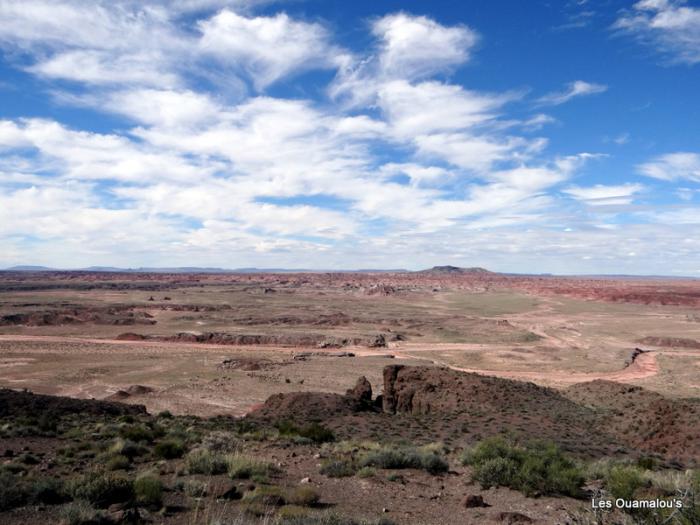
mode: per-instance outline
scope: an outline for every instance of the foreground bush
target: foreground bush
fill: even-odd
[[[56,505],[64,502],[68,499],[63,481],[59,479],[46,477],[33,480],[29,485],[27,490],[29,501],[34,504]]]
[[[330,429],[318,423],[312,423],[299,427],[288,421],[281,421],[276,426],[281,436],[297,437],[305,438],[317,444],[331,442],[335,440],[335,435]]]
[[[12,474],[3,470],[0,473],[0,511],[3,511],[18,507],[24,504],[27,498],[26,492],[20,479],[16,477]]]
[[[99,508],[105,508],[114,503],[120,503],[128,501],[133,498],[133,489],[131,481],[125,476],[113,472],[106,473],[92,472],[76,478],[75,478],[68,483],[68,491],[73,498],[86,501]]]
[[[226,473],[228,467],[226,461],[223,455],[213,453],[206,449],[195,449],[188,453],[186,457],[186,468],[190,474],[199,474],[214,475]]]
[[[185,447],[182,441],[175,439],[167,439],[158,443],[154,448],[154,452],[157,457],[165,459],[174,459],[182,457],[185,451]]]
[[[410,447],[396,448],[390,448],[386,447],[366,452],[359,460],[360,467],[374,467],[384,469],[401,469],[412,468],[425,470],[433,475],[449,471],[449,465],[445,459],[433,451],[414,448]]]
[[[506,486],[520,491],[529,496],[552,495],[562,495],[574,497],[582,497],[581,487],[584,481],[582,470],[570,459],[563,454],[557,446],[551,443],[535,443],[525,446],[520,446],[501,438],[492,438],[483,441],[463,455],[463,463],[472,466],[474,479],[480,482],[485,489],[494,486]]]
[[[333,478],[349,477],[354,475],[357,469],[351,459],[331,459],[323,462],[319,472],[326,476]]]
[[[614,498],[621,498],[626,500],[630,500],[634,498],[636,492],[643,487],[650,485],[644,478],[641,470],[636,467],[624,465],[618,465],[611,468],[605,477],[605,486]]]
[[[225,457],[228,475],[234,479],[264,479],[269,475],[279,470],[272,464],[240,454],[232,454]]]
[[[88,503],[83,501],[70,503],[61,509],[60,515],[66,525],[83,525],[87,523],[100,523],[102,518],[104,517],[103,514]]]
[[[133,488],[137,503],[146,506],[159,508],[162,503],[162,498],[163,486],[161,481],[156,475],[149,473],[145,473],[138,476],[133,483]]]

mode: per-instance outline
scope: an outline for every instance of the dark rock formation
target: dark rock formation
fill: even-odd
[[[363,376],[357,380],[355,387],[347,391],[346,396],[356,401],[360,406],[370,406],[372,403],[372,388],[370,382]]]

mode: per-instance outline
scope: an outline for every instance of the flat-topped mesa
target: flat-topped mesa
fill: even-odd
[[[495,273],[480,267],[473,267],[465,268],[448,265],[443,265],[441,266],[435,266],[426,270],[422,270],[417,273],[428,274],[446,275],[467,274],[491,274]]]

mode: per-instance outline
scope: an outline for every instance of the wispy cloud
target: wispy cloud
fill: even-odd
[[[692,65],[700,62],[700,8],[686,5],[685,0],[643,0],[634,4],[631,9],[623,13],[613,26],[615,30],[631,35],[661,53],[669,57],[672,62],[684,63]]]
[[[628,183],[621,185],[596,185],[588,187],[572,186],[563,189],[564,193],[579,201],[592,206],[617,205],[621,205],[630,204],[637,193],[641,192],[646,189],[642,184]]]
[[[608,90],[606,85],[588,82],[580,80],[576,80],[567,84],[565,90],[550,93],[541,97],[536,101],[540,105],[560,105],[574,98],[602,93]]]
[[[642,175],[666,181],[685,180],[700,182],[700,154],[691,152],[675,152],[677,153],[664,154],[638,166],[638,170]]]

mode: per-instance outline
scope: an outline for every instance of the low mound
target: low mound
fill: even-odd
[[[83,400],[56,396],[35,394],[25,391],[20,392],[7,389],[0,389],[0,417],[13,416],[40,416],[45,413],[54,416],[76,413],[95,415],[107,415],[112,416],[145,414],[147,409],[142,405],[128,405],[109,401],[89,400]]]
[[[357,403],[351,397],[338,394],[314,392],[295,392],[283,394],[276,394],[267,399],[263,406],[250,414],[248,418],[274,423],[285,420],[302,422],[319,421],[325,421],[332,418],[354,414],[358,409]]]
[[[599,410],[603,424],[622,441],[638,450],[658,455],[681,464],[700,464],[700,441],[696,438],[700,427],[700,401],[685,399],[674,400],[636,386],[626,385],[608,381],[598,380],[591,382],[573,385],[564,392],[568,398],[576,402]]]
[[[142,385],[132,385],[126,388],[126,392],[131,395],[143,395],[148,394],[154,392],[154,388]]]

